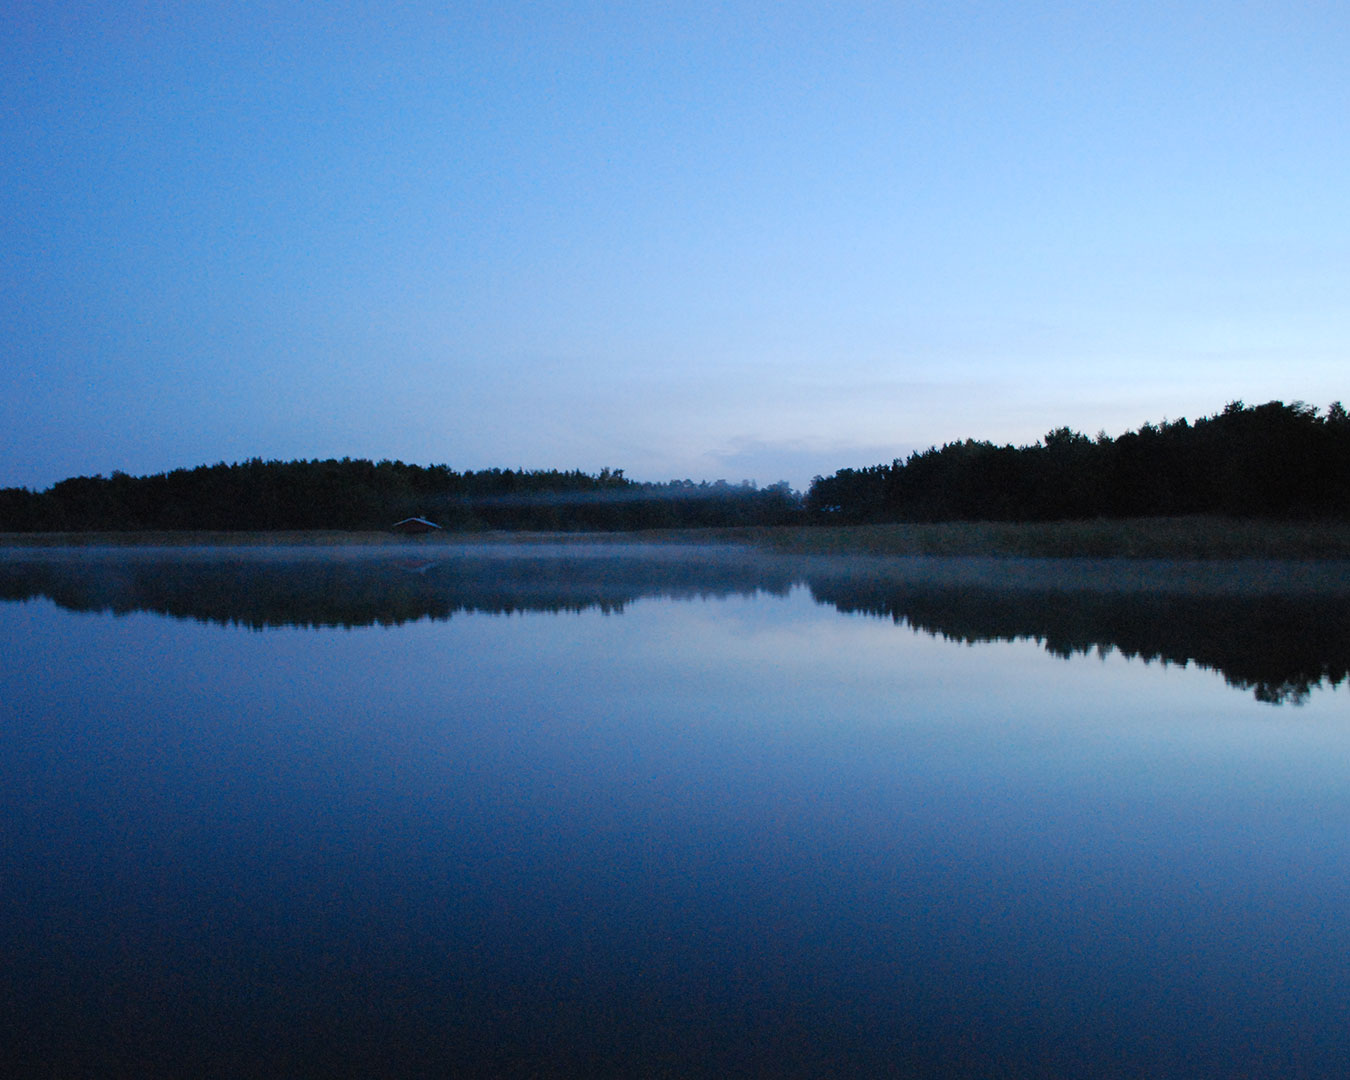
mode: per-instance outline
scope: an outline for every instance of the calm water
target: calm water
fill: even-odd
[[[880,565],[800,562],[713,551],[536,549],[443,551],[0,552],[0,1017],[4,1073],[22,1075],[1269,1077],[1344,1077],[1350,1053],[1350,579],[1341,569],[908,562]]]

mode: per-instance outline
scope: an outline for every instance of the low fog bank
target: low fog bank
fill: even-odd
[[[538,537],[499,542],[420,543],[390,539],[385,543],[180,544],[0,546],[0,566],[76,565],[96,574],[99,567],[250,564],[265,566],[347,564],[426,570],[439,566],[454,567],[461,573],[490,574],[497,565],[535,565],[555,576],[571,564],[609,563],[640,584],[642,567],[679,568],[687,577],[736,567],[741,574],[760,573],[778,589],[785,578],[800,584],[835,580],[886,588],[925,587],[1064,592],[1145,592],[1202,595],[1275,595],[1350,596],[1350,560],[1047,558],[992,556],[864,555],[816,555],[775,552],[731,542],[647,542],[617,538],[603,540]]]
[[[801,556],[775,554],[730,545],[554,544],[417,547],[263,547],[13,548],[0,551],[0,601],[28,602],[46,599],[67,610],[118,615],[141,612],[256,630],[284,626],[322,630],[385,626],[474,615],[621,613],[638,601],[781,597],[805,588],[816,603],[846,614],[883,618],[916,631],[966,643],[1033,640],[1059,657],[1116,651],[1127,657],[1215,669],[1231,684],[1271,703],[1302,702],[1316,687],[1341,685],[1350,672],[1350,563],[1329,563]]]
[[[612,560],[620,562],[671,562],[692,565],[729,561],[752,562],[765,558],[749,546],[730,544],[610,542],[546,540],[501,542],[419,543],[392,538],[382,543],[193,543],[0,545],[0,563],[46,562],[80,564],[87,566],[156,563],[255,563],[259,564],[406,563],[432,564],[478,560],[514,561],[533,560]]]

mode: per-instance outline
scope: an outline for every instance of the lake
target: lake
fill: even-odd
[[[594,546],[427,547],[0,550],[0,943],[6,1076],[94,1076],[1341,1077],[1350,1054],[1350,569],[1343,565],[788,559],[728,548]]]

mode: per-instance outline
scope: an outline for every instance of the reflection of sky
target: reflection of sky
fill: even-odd
[[[801,588],[791,595],[696,602],[641,598],[623,613],[468,615],[388,629],[247,631],[138,613],[116,618],[59,611],[46,601],[0,605],[0,798],[7,827],[0,936],[12,956],[80,993],[86,978],[132,1005],[114,1020],[119,1047],[156,1015],[204,1053],[197,1007],[231,1017],[227,1036],[282,1055],[327,1031],[313,1052],[371,1055],[384,1069],[411,1045],[433,1055],[453,1043],[461,1061],[547,1033],[549,1054],[623,1045],[633,1074],[680,1050],[724,1067],[748,1047],[784,1070],[805,1043],[872,1076],[898,1043],[936,1061],[973,1048],[999,1059],[1090,1076],[1107,1060],[1139,1075],[1230,1075],[1254,1060],[1321,1067],[1344,1060],[1347,820],[1345,691],[1318,693],[1303,710],[1273,712],[1206,672],[1098,658],[1055,659],[1030,642],[966,647],[816,605]],[[134,1013],[170,970],[186,1005]],[[59,1007],[33,998],[30,979],[13,996],[24,1009]],[[98,1019],[76,1033],[98,1038]]]
[[[173,13],[42,3],[13,12],[0,61],[0,149],[10,169],[0,200],[5,265],[0,306],[0,484],[46,484],[71,473],[154,470],[226,458],[353,455],[479,466],[625,467],[636,476],[793,480],[967,435],[1025,442],[1064,422],[1092,433],[1219,409],[1229,398],[1327,401],[1344,394],[1347,15],[1330,5],[1274,10],[1189,0],[1099,10],[1059,4],[721,5],[714,9],[498,4],[483,9],[201,7]]]

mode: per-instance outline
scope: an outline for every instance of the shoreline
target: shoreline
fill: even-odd
[[[451,532],[413,536],[376,531],[196,531],[0,533],[0,548],[165,547],[385,547],[406,550],[491,545],[734,544],[780,554],[955,557],[1234,560],[1350,560],[1350,522],[1288,522],[1190,517],[1021,523],[997,522],[954,522],[917,524],[745,526],[612,532]]]

